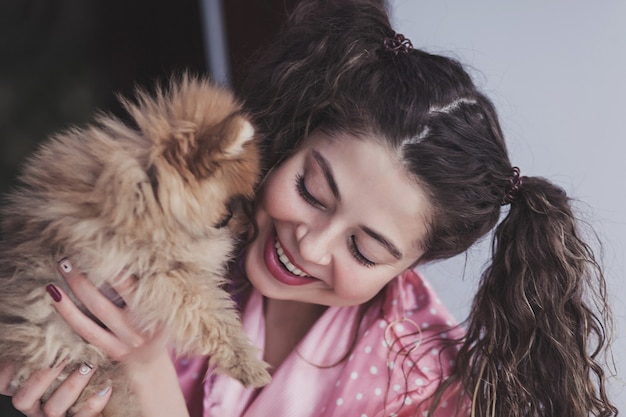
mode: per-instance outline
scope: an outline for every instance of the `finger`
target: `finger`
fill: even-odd
[[[72,265],[70,261],[66,258],[59,262],[59,269],[72,291],[91,313],[96,317],[123,342],[134,347],[139,346],[145,341],[135,330],[132,326],[126,311],[119,308],[103,295],[97,287],[83,274],[77,271]]]
[[[65,415],[67,411],[76,401],[88,383],[95,371],[94,366],[85,362],[69,375],[59,386],[43,406],[44,414],[48,416],[58,416]]]
[[[133,275],[121,275],[114,279],[111,284],[114,290],[124,299],[129,299],[135,291],[137,278]]]
[[[124,298],[119,294],[109,282],[105,282],[99,287],[99,291],[116,306],[121,309],[126,309],[126,302]]]
[[[41,409],[41,398],[43,395],[60,374],[68,361],[62,361],[59,365],[49,368],[45,368],[34,372],[17,391],[13,394],[12,401],[14,408],[28,416],[36,416],[43,415]]]
[[[11,389],[10,384],[12,380],[15,373],[15,365],[8,363],[0,363],[0,394],[7,396],[12,396],[15,391]]]
[[[127,308],[126,300],[129,300],[135,292],[136,276],[122,273],[115,278],[105,283],[99,288],[100,292],[106,296],[113,304],[120,308]]]
[[[74,415],[74,417],[92,417],[99,416],[102,411],[103,411],[111,396],[112,388],[109,386],[95,395],[86,400],[80,409]]]
[[[63,319],[70,325],[74,331],[90,343],[102,349],[107,355],[113,359],[118,360],[124,356],[127,352],[127,347],[114,334],[96,324],[91,318],[87,316],[73,303],[62,289],[53,285],[48,285],[47,289],[49,293],[54,301],[54,306]]]

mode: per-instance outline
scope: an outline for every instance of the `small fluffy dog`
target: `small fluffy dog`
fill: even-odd
[[[99,367],[76,405],[113,382],[113,394],[104,414],[108,416],[138,416],[123,368],[73,332],[55,310],[45,288],[51,283],[70,291],[57,270],[57,262],[65,256],[100,289],[115,277],[134,275],[137,281],[131,295],[123,299],[138,329],[150,334],[162,330],[178,354],[209,355],[213,365],[247,385],[262,386],[271,380],[264,363],[243,332],[234,303],[224,287],[226,263],[230,261],[237,238],[248,228],[237,201],[251,199],[258,179],[259,163],[252,127],[232,94],[203,78],[183,75],[152,93],[139,89],[135,100],[121,99],[133,123],[125,123],[111,116],[101,116],[87,128],[70,130],[47,141],[25,164],[19,187],[10,194],[3,212],[3,239],[0,243],[0,362],[13,362],[20,368],[12,384],[19,387],[34,370],[70,361],[56,385],[84,362]]]

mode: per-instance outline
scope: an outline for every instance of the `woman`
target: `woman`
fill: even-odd
[[[75,293],[111,331],[107,332],[81,314],[61,290],[49,288],[57,310],[78,333],[127,365],[134,379],[135,393],[146,416],[178,415],[278,416],[408,416],[421,415],[610,416],[617,412],[605,395],[604,373],[596,355],[606,346],[604,327],[609,319],[602,274],[588,246],[580,239],[566,193],[544,179],[522,176],[509,160],[495,110],[488,98],[478,91],[461,65],[453,60],[414,49],[406,38],[394,32],[382,4],[348,1],[303,2],[292,15],[285,33],[259,59],[240,91],[263,139],[264,181],[259,189],[254,218],[259,233],[242,251],[240,268],[232,267],[245,329],[270,365],[274,380],[261,390],[246,390],[233,380],[207,370],[206,358],[181,358],[173,362],[158,340],[146,340],[131,327],[124,312],[109,302],[64,260],[59,267]],[[460,254],[495,227],[492,262],[484,273],[465,329],[458,328],[423,278],[413,271],[414,266]],[[6,383],[14,368],[5,365],[0,372],[0,392],[13,395],[14,404],[28,416],[63,415],[96,369],[74,373],[42,407],[38,399],[60,369],[43,369],[16,393],[7,392]],[[114,386],[94,397],[77,415],[94,416],[104,406]]]

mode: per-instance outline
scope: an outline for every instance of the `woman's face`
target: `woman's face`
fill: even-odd
[[[395,154],[372,138],[357,138],[348,134],[338,134],[332,138],[320,132],[311,135],[300,150],[273,170],[268,177],[261,192],[259,205],[255,216],[259,229],[258,235],[246,254],[246,271],[252,283],[265,297],[333,306],[357,305],[367,301],[397,275],[413,264],[424,253],[421,244],[425,236],[431,208],[424,190],[408,176]]]

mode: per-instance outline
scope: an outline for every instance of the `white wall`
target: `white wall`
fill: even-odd
[[[470,67],[477,83],[494,101],[499,110],[513,163],[521,168],[523,175],[544,176],[566,189],[569,195],[584,201],[578,206],[581,216],[592,223],[603,240],[605,266],[617,327],[614,346],[618,378],[626,378],[626,285],[624,281],[626,246],[626,25],[626,2],[620,0],[599,2],[565,0],[501,2],[485,0],[440,0],[436,1],[390,0],[395,30],[410,38],[414,46],[459,59]],[[466,258],[458,258],[425,268],[427,276],[459,320],[464,319],[481,270],[487,260],[489,245],[485,241]],[[611,381],[612,397],[621,411],[626,413],[626,390],[623,383],[615,378]]]

